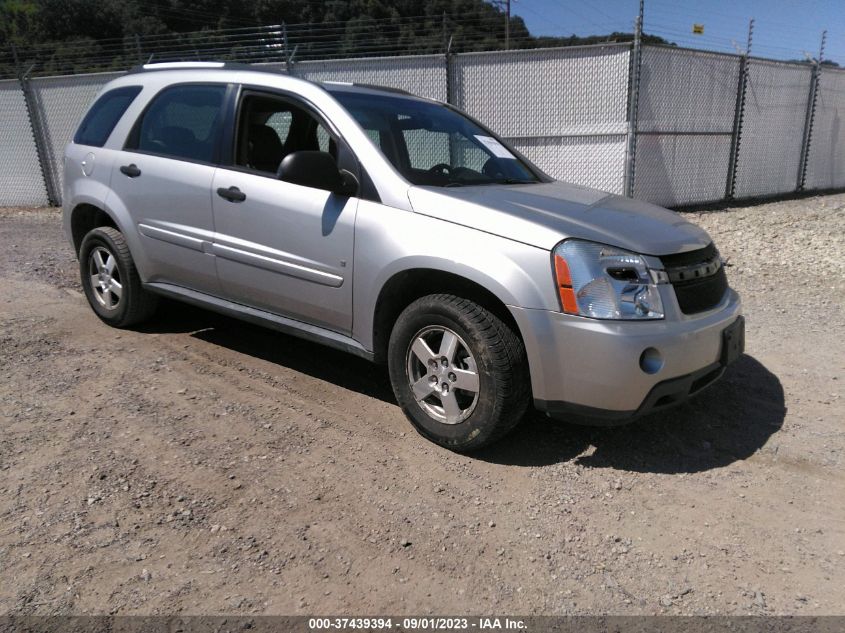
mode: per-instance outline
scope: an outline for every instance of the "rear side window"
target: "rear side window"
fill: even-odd
[[[135,126],[125,149],[176,158],[213,163],[221,130],[223,105],[227,86],[222,84],[216,85],[202,85],[193,84],[170,87],[158,94],[151,102]]]
[[[75,135],[73,140],[76,144],[100,147],[104,145],[112,131],[129,106],[141,90],[141,86],[127,86],[112,90],[102,95],[93,105],[86,114]]]

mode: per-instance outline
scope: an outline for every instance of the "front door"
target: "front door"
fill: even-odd
[[[338,161],[354,160],[345,145],[320,117],[305,105],[292,98],[254,91],[244,91],[240,98],[232,164],[220,167],[214,176],[212,201],[215,227],[214,251],[223,296],[233,301],[347,334],[351,331],[353,246],[355,217],[358,199],[277,180],[276,173],[283,158],[293,152],[306,150],[330,152]]]

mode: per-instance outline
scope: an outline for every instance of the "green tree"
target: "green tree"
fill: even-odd
[[[483,0],[428,0],[425,4],[414,0],[287,0],[0,0],[0,45],[16,43],[23,63],[34,63],[39,72],[73,72],[127,67],[154,54],[158,59],[205,58],[277,61],[282,58],[282,34],[269,32],[249,39],[241,29],[285,23],[291,50],[295,45],[297,59],[442,52],[451,38],[453,52],[502,49],[505,43],[506,18],[499,6]],[[615,32],[608,35],[556,37],[532,37],[521,18],[513,16],[508,24],[511,48],[555,47],[613,41],[631,41],[632,34]],[[663,39],[645,35],[646,43],[668,43]],[[0,73],[9,74],[8,60]]]
[[[32,0],[0,0],[0,47],[12,43],[17,43],[25,41],[35,29],[33,26],[39,14],[39,6]]]

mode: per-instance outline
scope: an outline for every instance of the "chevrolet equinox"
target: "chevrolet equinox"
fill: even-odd
[[[715,381],[744,350],[744,328],[739,296],[728,287],[722,259],[706,232],[665,208],[552,179],[493,132],[453,106],[388,88],[342,83],[316,83],[252,66],[201,62],[146,65],[107,84],[84,117],[64,157],[63,223],[79,259],[82,285],[93,311],[108,325],[127,328],[152,316],[159,296],[180,300],[386,363],[397,402],[417,430],[428,439],[456,451],[471,451],[498,439],[514,427],[531,405],[555,418],[573,415],[605,424],[617,424],[682,401]]]

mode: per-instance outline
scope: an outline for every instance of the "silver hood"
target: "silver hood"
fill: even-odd
[[[674,212],[652,204],[588,188],[561,182],[524,185],[488,185],[445,188],[414,186],[409,189],[409,200],[415,212],[466,226],[549,250],[563,239],[573,237],[591,240],[649,255],[665,255],[689,251],[705,247],[712,241],[706,232]]]

